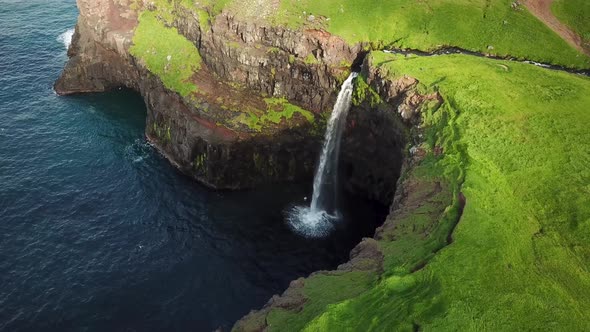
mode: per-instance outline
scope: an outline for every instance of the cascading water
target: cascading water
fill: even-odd
[[[337,169],[339,157],[340,143],[343,129],[346,122],[346,118],[351,105],[351,100],[353,88],[352,80],[358,75],[353,72],[343,84],[330,118],[326,132],[319,165],[314,179],[312,200],[310,210],[321,210],[333,214],[337,213],[336,208],[337,182]]]
[[[309,237],[319,237],[327,235],[333,226],[334,222],[339,218],[339,214],[337,210],[337,171],[341,137],[346,121],[347,114],[350,109],[353,89],[353,80],[358,74],[353,72],[343,84],[330,118],[328,124],[320,157],[319,165],[314,178],[312,201],[310,207],[295,206],[289,213],[287,218],[290,225],[296,232]]]

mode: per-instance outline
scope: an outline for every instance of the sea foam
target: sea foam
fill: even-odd
[[[73,29],[68,29],[68,30],[58,36],[57,41],[62,42],[67,50],[68,50],[72,40],[73,35],[75,30]]]

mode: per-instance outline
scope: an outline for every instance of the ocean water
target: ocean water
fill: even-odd
[[[217,192],[206,189],[178,172],[151,147],[144,138],[145,108],[139,96],[129,91],[61,98],[53,93],[52,85],[67,59],[64,34],[75,25],[77,13],[74,0],[0,0],[0,331],[209,331],[219,327],[228,328],[251,309],[261,307],[273,294],[282,292],[291,280],[316,270],[333,268],[347,259],[349,250],[364,236],[370,235],[379,216],[372,207],[357,200],[349,200],[348,219],[327,238],[307,239],[292,232],[285,222],[284,211],[311,194],[311,183],[275,186],[240,192]]]

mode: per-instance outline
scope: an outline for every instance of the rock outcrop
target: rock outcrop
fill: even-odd
[[[69,54],[70,60],[55,85],[56,92],[62,95],[91,92],[100,92],[123,86],[137,91],[144,97],[148,110],[146,135],[162,153],[183,171],[205,184],[217,188],[241,188],[254,186],[261,183],[301,179],[312,175],[321,137],[321,121],[308,122],[301,120],[257,132],[227,125],[228,106],[238,108],[261,100],[249,96],[266,96],[286,99],[305,109],[313,111],[319,121],[320,113],[330,109],[338,86],[338,77],[347,74],[349,69],[339,64],[354,61],[355,51],[339,39],[318,31],[299,32],[238,21],[228,14],[220,14],[209,22],[200,22],[196,13],[174,2],[174,25],[183,36],[197,46],[203,60],[202,68],[194,79],[204,92],[197,96],[183,97],[165,87],[157,76],[152,73],[136,58],[129,53],[140,13],[154,4],[138,4],[130,0],[78,0],[80,15]],[[234,99],[236,95],[246,95],[245,99],[231,105],[224,104],[223,100]],[[315,63],[304,63],[312,55]]]

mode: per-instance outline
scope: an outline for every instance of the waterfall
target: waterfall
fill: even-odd
[[[329,120],[325,136],[319,164],[314,180],[313,187],[313,195],[310,209],[313,211],[323,210],[329,213],[336,213],[337,177],[337,173],[341,136],[346,122],[346,118],[351,105],[351,101],[353,89],[353,80],[357,75],[357,73],[352,73],[343,84],[340,91]]]
[[[347,114],[350,109],[353,89],[353,80],[358,74],[353,72],[343,84],[340,91],[329,120],[324,139],[318,167],[314,178],[312,199],[310,207],[295,206],[288,214],[287,218],[290,225],[295,231],[309,237],[316,237],[325,236],[333,226],[334,221],[340,217],[337,208],[337,198],[338,192],[337,183],[338,177],[337,172],[341,137],[346,121]]]

